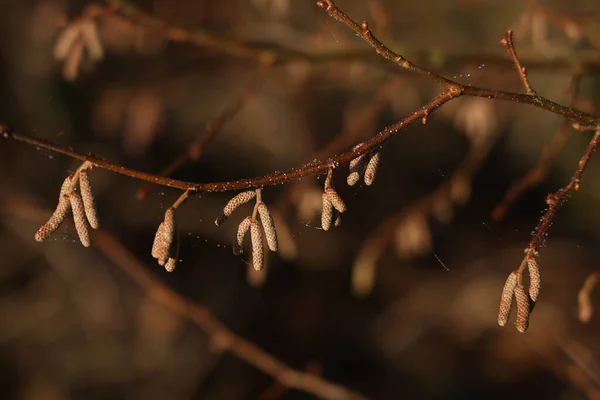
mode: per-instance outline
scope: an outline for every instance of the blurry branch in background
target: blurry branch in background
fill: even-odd
[[[396,253],[401,259],[409,259],[423,255],[429,251],[432,245],[432,240],[428,221],[431,216],[441,223],[446,224],[452,220],[454,205],[464,206],[469,201],[471,190],[471,183],[473,176],[486,159],[494,143],[497,136],[489,132],[475,137],[465,158],[457,167],[450,177],[430,193],[415,202],[407,209],[395,215],[389,216],[367,237],[359,249],[355,258],[352,270],[352,289],[355,294],[361,297],[367,296],[372,292],[374,283],[377,263],[388,245],[394,240]]]
[[[63,74],[66,80],[76,80],[86,48],[92,62],[97,62],[102,58],[104,50],[96,28],[96,20],[104,18],[118,20],[139,28],[161,32],[170,41],[189,44],[234,57],[251,59],[261,64],[300,63],[318,64],[333,62],[348,62],[357,61],[381,64],[381,59],[368,51],[316,51],[306,52],[290,49],[278,43],[262,44],[250,44],[231,38],[221,36],[199,28],[189,29],[175,25],[147,11],[143,10],[128,0],[104,0],[108,5],[92,4],[84,9],[81,16],[69,22],[59,37],[55,49],[55,59],[64,61]],[[509,60],[492,54],[483,56],[463,54],[444,54],[442,60],[437,51],[413,51],[410,56],[413,62],[434,65],[439,68],[454,69],[483,63],[497,68],[510,69],[513,65]],[[523,61],[531,68],[547,70],[563,70],[571,68],[572,60],[568,57],[555,57],[551,59],[528,59]],[[575,21],[566,21],[554,18],[553,21],[562,28],[567,36],[574,40],[591,40]],[[589,56],[582,54],[578,58],[583,73],[599,73],[600,63],[594,55]],[[375,7],[371,10],[376,20],[378,29],[387,40],[390,36],[383,12]],[[531,23],[523,23],[518,26],[524,31],[529,29]],[[537,11],[531,18],[542,14]],[[400,70],[392,69],[396,72],[404,72]]]
[[[142,288],[150,298],[169,309],[174,313],[188,320],[203,330],[207,334],[211,347],[218,352],[229,352],[271,377],[283,387],[303,391],[323,399],[334,400],[364,400],[364,397],[342,386],[331,383],[318,376],[316,368],[307,368],[307,372],[295,370],[262,350],[252,343],[235,334],[227,328],[202,304],[187,298],[172,290],[153,276],[140,261],[115,238],[107,232],[100,229],[93,232],[94,247],[118,267]],[[1,214],[15,215],[38,222],[46,216],[49,210],[42,210],[30,204],[24,198],[8,197],[3,199],[0,208]]]
[[[205,148],[228,123],[251,101],[255,98],[256,94],[269,75],[270,69],[270,64],[261,64],[261,67],[256,72],[251,75],[244,91],[236,98],[213,119],[207,123],[205,130],[199,135],[197,139],[190,143],[186,151],[177,157],[160,171],[159,175],[165,177],[169,176],[182,167],[188,162],[197,162],[201,157],[204,152]],[[140,200],[146,197],[151,187],[147,185],[137,191],[136,196]]]
[[[531,169],[522,179],[509,188],[505,195],[504,199],[492,209],[492,216],[494,220],[499,221],[505,217],[509,209],[523,194],[527,190],[544,181],[547,176],[552,163],[558,153],[563,147],[567,139],[571,132],[571,124],[569,120],[564,120],[553,138],[544,149],[540,158],[536,166]],[[572,76],[568,90],[570,99],[569,102],[570,107],[574,107],[578,101],[579,86],[581,79],[581,73],[576,73]]]
[[[594,309],[593,304],[591,298],[591,294],[600,279],[600,273],[594,272],[589,275],[585,280],[583,285],[580,290],[578,294],[578,317],[581,322],[587,324],[592,318]]]

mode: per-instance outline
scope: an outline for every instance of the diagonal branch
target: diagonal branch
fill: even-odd
[[[173,312],[185,318],[203,330],[209,337],[213,345],[222,351],[227,351],[268,375],[284,386],[289,388],[303,391],[323,399],[332,400],[365,400],[365,397],[342,386],[330,382],[312,373],[295,370],[245,339],[237,335],[222,324],[210,311],[206,306],[178,294],[148,272],[143,263],[127,250],[121,243],[108,233],[100,229],[94,232],[94,240],[95,248],[101,252],[142,288],[150,297]],[[48,213],[28,204],[22,198],[12,197],[0,199],[0,213],[19,215],[31,220]]]

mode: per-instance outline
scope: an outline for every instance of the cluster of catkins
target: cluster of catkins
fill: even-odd
[[[236,255],[243,253],[243,242],[249,230],[252,252],[253,267],[257,271],[263,270],[263,232],[269,249],[275,253],[278,249],[278,243],[276,231],[272,216],[266,205],[261,199],[261,189],[246,191],[240,193],[235,196],[227,203],[222,212],[215,221],[215,225],[219,226],[224,223],[227,219],[239,206],[257,198],[252,216],[246,217],[239,225],[233,247],[233,253]],[[256,220],[259,216],[261,224]]]
[[[529,280],[529,295],[526,291],[521,281],[522,275],[522,267],[518,270],[511,272],[506,281],[502,292],[498,316],[498,324],[503,327],[508,321],[512,305],[512,299],[515,298],[516,302],[517,315],[515,323],[517,330],[522,333],[528,329],[530,315],[532,308],[539,296],[541,284],[541,278],[538,264],[536,259],[537,253],[527,248],[525,257],[523,261],[528,266]]]
[[[88,170],[92,169],[92,165],[88,163],[84,163],[75,174],[66,178],[63,183],[60,192],[58,204],[54,212],[48,221],[38,229],[34,237],[36,241],[40,242],[51,236],[60,226],[68,214],[72,212],[76,230],[83,246],[88,247],[91,245],[90,228],[98,229],[99,225],[96,207],[88,175]]]

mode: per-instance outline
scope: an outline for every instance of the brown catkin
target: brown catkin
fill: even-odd
[[[375,178],[376,173],[379,162],[379,158],[380,158],[379,152],[375,152],[371,157],[366,167],[364,174],[364,181],[366,185],[371,186]]]
[[[523,285],[518,284],[515,289],[514,296],[515,294],[516,304],[517,308],[516,327],[519,332],[524,333],[527,329],[529,324],[530,308],[529,297],[524,288]]]
[[[498,315],[498,324],[501,326],[505,326],[508,320],[510,313],[512,304],[512,300],[516,287],[518,283],[518,275],[516,271],[513,271],[508,277],[503,288],[500,303]]]
[[[274,223],[272,216],[267,207],[265,203],[261,202],[257,206],[258,211],[262,224],[268,246],[271,251],[276,252],[278,249],[278,243],[276,231]]]
[[[532,301],[536,302],[539,296],[541,285],[541,279],[539,266],[534,256],[529,256],[527,260],[529,277],[530,282],[529,291],[529,295]]]
[[[215,221],[215,224],[218,226],[225,222],[228,217],[232,214],[235,209],[241,205],[246,203],[256,197],[256,191],[252,190],[239,193],[235,196],[227,203],[222,212]]]
[[[81,195],[83,202],[85,213],[90,226],[94,229],[99,229],[99,222],[95,202],[92,191],[87,171],[84,170],[79,173],[79,182]]]
[[[163,240],[164,223],[161,222],[159,226],[155,235],[152,247],[151,254],[153,258],[158,259],[160,256],[160,248],[164,245]]]
[[[348,185],[352,186],[356,184],[360,179],[363,173],[364,168],[366,164],[366,156],[362,155],[350,161],[349,168],[349,174],[347,180]]]
[[[246,235],[250,227],[252,221],[252,217],[247,217],[239,224],[235,242],[233,246],[233,255],[240,255],[243,251],[243,242]]]
[[[78,234],[80,241],[84,247],[88,247],[91,245],[91,241],[89,231],[89,227],[87,219],[85,215],[84,206],[83,201],[80,195],[76,192],[71,192],[68,196],[70,202],[74,220],[76,230]]]
[[[346,206],[344,202],[339,195],[333,188],[330,187],[325,189],[325,195],[334,208],[341,213],[344,213],[346,210]]]
[[[262,234],[260,226],[256,220],[252,219],[250,227],[251,238],[252,250],[253,266],[256,271],[261,271],[263,268],[263,251]]]
[[[171,248],[173,244],[175,235],[175,227],[174,208],[168,208],[165,213],[163,224],[162,233],[160,241],[160,245],[158,249],[158,261],[159,265],[163,266],[167,263],[169,258],[171,255]]]
[[[322,207],[321,224],[323,230],[328,231],[331,227],[332,220],[333,216],[333,206],[331,202],[330,202],[326,193],[323,193],[322,198]]]
[[[71,208],[70,202],[67,196],[70,188],[71,177],[69,176],[64,181],[61,187],[59,197],[58,205],[52,215],[46,223],[39,228],[34,237],[36,241],[40,242],[46,239],[54,233],[60,226],[69,212]]]

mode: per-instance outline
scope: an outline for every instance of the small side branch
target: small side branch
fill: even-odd
[[[515,47],[513,41],[513,32],[509,30],[505,35],[501,41],[501,44],[506,47],[516,67],[523,84],[525,87],[528,94],[532,95],[536,95],[530,83],[527,75],[527,71],[525,67],[523,67],[517,55]]]

